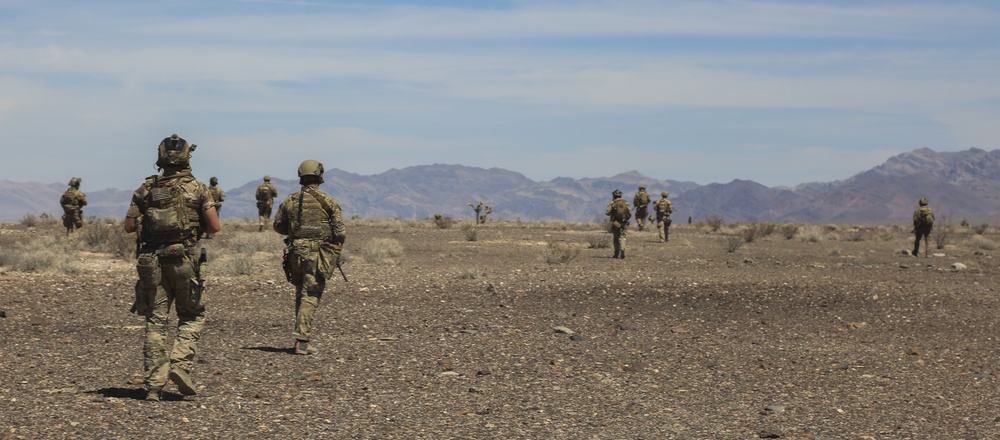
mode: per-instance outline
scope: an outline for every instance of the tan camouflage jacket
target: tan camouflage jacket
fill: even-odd
[[[65,211],[69,211],[79,209],[88,204],[87,198],[83,192],[76,188],[70,187],[63,194],[60,198],[60,203]]]
[[[338,255],[346,237],[346,228],[341,209],[336,199],[316,187],[306,186],[288,196],[281,204],[276,213],[272,228],[280,234],[289,236],[292,240],[304,239],[320,241],[333,244],[335,251]]]

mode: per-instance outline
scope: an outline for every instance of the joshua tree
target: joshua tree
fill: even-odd
[[[489,214],[491,214],[493,210],[491,206],[484,206],[482,201],[479,201],[477,205],[472,205],[470,201],[466,203],[475,211],[477,224],[484,224]]]

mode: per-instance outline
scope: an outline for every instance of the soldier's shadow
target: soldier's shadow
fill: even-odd
[[[282,348],[262,346],[248,346],[241,348],[244,350],[253,350],[271,353],[277,353],[294,354],[294,347],[290,348]]]
[[[99,395],[105,398],[132,399],[135,400],[145,400],[146,394],[146,390],[142,388],[126,388],[112,387],[110,388],[104,388],[86,392],[86,393]],[[163,391],[161,395],[161,399],[166,401],[177,400],[183,400],[183,395]]]

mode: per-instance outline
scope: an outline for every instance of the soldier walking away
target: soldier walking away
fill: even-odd
[[[319,352],[310,342],[314,318],[326,284],[340,267],[340,255],[347,235],[341,209],[336,199],[323,192],[318,186],[323,183],[323,164],[314,160],[306,160],[298,167],[300,190],[288,196],[280,205],[275,215],[273,229],[280,234],[287,236],[285,240],[286,246],[283,265],[288,281],[294,285],[296,290],[294,341],[293,352],[298,355],[312,355]]]
[[[638,231],[643,231],[645,226],[645,222],[648,216],[648,206],[651,200],[649,195],[646,191],[645,186],[639,186],[638,191],[633,198],[633,204],[635,207],[635,216],[637,223]]]
[[[669,242],[669,228],[672,223],[670,216],[673,211],[673,204],[668,200],[669,192],[665,191],[661,193],[661,199],[655,204],[656,218],[659,237],[659,242]]]
[[[276,189],[270,182],[271,178],[268,174],[263,177],[264,182],[256,188],[256,196],[259,218],[259,231],[262,232],[265,224],[270,221],[270,217],[272,213],[273,200],[278,194]]]
[[[933,228],[934,216],[932,209],[928,206],[928,202],[926,198],[919,199],[919,207],[913,212],[913,230],[915,235],[914,246],[911,256],[919,256],[919,250],[922,239],[925,245],[925,258],[929,256],[929,236]]]
[[[612,192],[613,198],[612,202],[607,205],[605,213],[609,218],[611,222],[611,231],[613,235],[614,254],[613,258],[625,259],[625,247],[628,227],[631,214],[631,209],[627,203],[622,198],[622,192],[617,189]]]
[[[217,215],[221,218],[221,212],[222,204],[225,198],[225,194],[223,190],[218,186],[218,181],[217,177],[210,177],[210,183],[209,190],[213,198],[215,205]],[[208,239],[212,239],[212,234],[205,233],[204,238]],[[192,147],[196,147],[196,145],[192,145]]]
[[[200,233],[216,233],[221,227],[212,196],[206,186],[192,175],[189,158],[196,147],[175,134],[159,143],[156,167],[161,170],[160,174],[148,177],[134,193],[125,218],[124,229],[127,233],[138,232],[137,268],[138,280],[135,285],[135,301],[131,311],[145,317],[144,369],[147,401],[159,401],[162,390],[169,380],[175,383],[182,395],[195,395],[196,391],[191,377],[197,346],[205,323],[204,288],[201,266],[206,260],[203,247],[199,255],[195,252]],[[175,341],[168,343],[167,320],[171,305],[175,305],[178,319]],[[173,345],[168,357],[166,348]]]
[[[69,187],[60,198],[60,203],[64,211],[63,219],[63,224],[67,231],[67,237],[76,229],[82,228],[83,220],[82,208],[88,204],[85,194],[79,190],[82,178],[74,177],[68,182]]]

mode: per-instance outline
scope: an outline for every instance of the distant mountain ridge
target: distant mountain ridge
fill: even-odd
[[[1000,150],[988,151],[974,148],[956,152],[936,152],[926,147],[894,156],[882,164],[841,181],[804,183],[794,187],[769,187],[747,180],[701,185],[691,182],[654,179],[632,170],[609,177],[576,179],[563,177],[538,183],[519,173],[502,169],[439,164],[414,166],[366,176],[335,169],[326,171],[324,189],[338,199],[346,217],[424,219],[436,214],[471,219],[474,214],[468,204],[481,202],[494,208],[492,218],[531,221],[560,220],[582,222],[601,220],[612,190],[621,189],[629,203],[639,185],[645,185],[655,201],[661,191],[669,191],[675,206],[674,222],[698,221],[717,215],[728,221],[827,222],[832,223],[906,221],[920,197],[927,197],[938,214],[957,219],[1000,219]],[[0,220],[15,222],[27,214],[61,215],[58,199],[67,186],[63,184],[22,183],[0,180]],[[132,192],[115,189],[86,191],[90,203],[85,209],[86,217],[124,217]],[[261,181],[252,181],[226,191],[227,198],[221,213],[223,218],[256,218],[254,191]],[[297,180],[272,178],[280,194],[276,204],[298,188]]]

